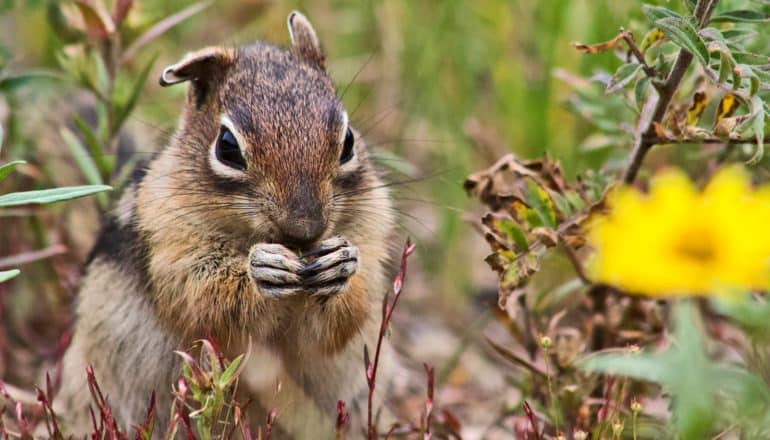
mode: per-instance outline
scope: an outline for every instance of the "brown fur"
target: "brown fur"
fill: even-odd
[[[175,139],[137,177],[107,221],[81,289],[74,340],[65,357],[62,397],[73,434],[82,434],[88,431],[84,367],[92,363],[104,391],[110,396],[125,427],[143,420],[145,402],[153,389],[159,394],[159,405],[170,405],[170,386],[181,370],[172,350],[188,348],[193,341],[212,334],[231,356],[248,350],[249,339],[260,357],[253,356],[243,376],[245,394],[256,399],[262,409],[278,406],[283,435],[298,438],[329,438],[338,398],[347,401],[355,410],[366,389],[362,365],[363,344],[375,344],[381,300],[387,288],[385,268],[392,225],[390,199],[370,162],[361,139],[356,139],[354,160],[342,168],[339,163],[343,108],[323,65],[324,58],[312,27],[302,15],[289,16],[294,43],[291,52],[261,42],[239,49],[210,48],[192,54],[164,72],[162,83],[192,81],[188,98]],[[297,247],[285,233],[315,222],[324,230],[314,243],[339,234],[359,249],[358,268],[344,291],[321,302],[307,294],[278,299],[264,297],[249,273],[249,250],[257,243],[275,242]],[[245,179],[235,181],[221,177],[209,166],[209,148],[217,137],[223,113],[238,127],[247,166]],[[275,381],[283,382],[285,388],[275,396]]]

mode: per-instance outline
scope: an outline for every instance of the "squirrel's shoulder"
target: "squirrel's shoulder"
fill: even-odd
[[[121,196],[112,210],[103,216],[99,235],[87,258],[87,264],[92,267],[94,262],[106,263],[118,268],[124,274],[133,276],[142,281],[147,281],[148,247],[138,228],[136,216],[136,196],[139,185],[146,176],[150,163],[157,156],[153,155],[136,163]]]

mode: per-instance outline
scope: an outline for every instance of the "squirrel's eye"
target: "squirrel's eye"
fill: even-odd
[[[216,157],[219,161],[228,166],[240,170],[245,170],[247,167],[245,160],[238,145],[237,141],[231,131],[227,128],[223,126],[221,128],[219,137],[216,146]]]
[[[354,154],[354,148],[353,150],[355,140],[352,132],[349,127],[346,131],[345,138],[344,138],[342,151],[340,157],[340,164],[344,164],[352,159]]]

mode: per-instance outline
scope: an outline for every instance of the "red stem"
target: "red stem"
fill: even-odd
[[[416,246],[408,239],[403,249],[401,259],[399,272],[393,283],[393,288],[394,298],[392,303],[388,302],[389,297],[388,293],[383,300],[383,317],[381,323],[373,362],[368,362],[366,369],[367,381],[369,389],[368,400],[367,417],[368,439],[375,440],[377,436],[376,428],[373,421],[373,400],[380,354],[383,341],[393,312],[398,302],[405,277],[407,265],[407,259],[413,252]]]

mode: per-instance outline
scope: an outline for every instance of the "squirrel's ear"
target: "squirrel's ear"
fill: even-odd
[[[213,85],[221,80],[235,61],[236,56],[234,50],[220,47],[209,47],[188,54],[179,62],[164,69],[159,80],[160,85],[164,87],[188,81],[192,82],[199,105]]]
[[[301,13],[297,11],[293,11],[288,17],[288,27],[294,52],[302,58],[318,66],[323,69],[325,62],[325,56],[319,40],[313,27],[307,18]]]

